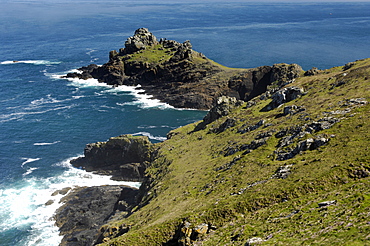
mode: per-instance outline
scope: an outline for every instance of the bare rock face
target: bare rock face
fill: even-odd
[[[128,38],[126,42],[125,43],[125,53],[127,54],[131,54],[138,51],[146,48],[146,47],[158,44],[158,42],[155,36],[146,28],[140,28],[135,31],[134,36]]]
[[[123,135],[111,138],[106,142],[99,142],[86,145],[84,152],[84,157],[78,158],[71,161],[71,164],[76,167],[81,167],[87,171],[92,171],[101,174],[112,175],[114,180],[135,181],[141,182],[144,177],[144,172],[146,167],[146,163],[150,160],[150,152],[152,144],[146,136],[140,136]]]
[[[296,99],[301,96],[304,95],[304,90],[301,88],[293,86],[289,87],[287,87],[279,90],[272,95],[272,99],[271,103],[266,106],[263,110],[264,111],[268,111],[278,107],[281,105],[282,105],[287,102],[289,102]]]
[[[130,214],[132,209],[137,203],[136,198],[139,192],[138,189],[125,186],[97,186],[95,187],[82,187],[74,189],[74,190],[60,201],[64,203],[56,212],[54,218],[56,221],[56,225],[60,228],[60,233],[64,236],[60,245],[63,246],[79,246],[94,245],[99,242],[101,232],[100,227],[109,221],[113,217],[118,215],[124,217]]]
[[[270,79],[272,82],[277,81],[279,85],[282,85],[290,83],[296,78],[298,78],[303,71],[303,70],[300,65],[295,64],[291,64],[279,63],[281,64],[277,64],[273,65],[271,73],[271,77]]]
[[[195,128],[195,132],[196,131],[203,129],[208,124],[224,116],[228,115],[233,108],[239,106],[243,103],[242,101],[238,100],[234,97],[230,97],[222,96],[223,97],[219,97],[217,101],[215,106],[210,110],[204,118],[202,122],[198,124]]]

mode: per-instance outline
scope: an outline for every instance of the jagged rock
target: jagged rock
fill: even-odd
[[[244,155],[250,153],[251,151],[256,149],[266,144],[267,140],[271,137],[267,137],[254,140],[249,144],[245,144],[234,146],[228,146],[223,152],[225,157],[228,156],[235,154],[237,152],[242,151],[246,151],[242,154]]]
[[[209,228],[208,224],[204,223],[194,226],[189,222],[188,221],[184,221],[180,226],[178,231],[173,239],[170,241],[173,241],[164,245],[170,245],[189,246],[194,245],[194,243],[208,233]]]
[[[305,110],[305,108],[301,106],[291,105],[292,106],[288,106],[284,107],[283,111],[283,115],[285,116],[288,115],[292,115],[296,114]]]
[[[54,202],[54,200],[49,200],[43,205],[47,206],[52,205]]]
[[[227,119],[226,119],[224,123],[222,123],[219,127],[215,129],[211,129],[211,131],[215,133],[219,133],[223,132],[227,129],[232,127],[235,126],[236,120],[237,119],[229,118]]]
[[[305,130],[308,132],[313,132],[313,131],[317,132],[323,130],[331,128],[334,124],[340,121],[340,119],[332,117],[325,117],[316,122],[315,121],[307,125]]]
[[[304,76],[312,76],[316,75],[320,73],[320,70],[318,68],[314,67],[304,73]]]
[[[296,99],[304,94],[304,90],[301,88],[296,87],[294,86],[290,86],[292,87],[287,87],[280,90],[279,90],[272,95],[272,101],[266,107],[261,110],[264,111],[268,111],[278,107],[283,104],[285,103]]]
[[[277,156],[276,159],[280,161],[282,161],[287,160],[292,158],[298,154],[304,151],[310,150],[314,150],[326,144],[330,139],[322,137],[317,137],[315,138],[310,138],[299,142],[295,148],[293,149],[289,148],[285,150],[276,151]]]
[[[268,66],[263,66],[257,68],[251,69],[251,70],[233,77],[228,81],[228,87],[236,92],[232,94],[232,95],[241,100],[248,100],[258,95],[259,95],[267,90],[267,86],[271,84],[271,73],[272,67]]]
[[[208,124],[224,116],[227,116],[234,107],[240,106],[243,102],[233,97],[222,96],[217,99],[216,104],[207,114],[203,119],[203,121],[198,124],[193,131],[197,131],[205,128],[207,124]]]
[[[282,166],[278,168],[278,169],[272,177],[273,178],[282,179],[286,179],[291,172],[291,169],[292,165],[285,165],[287,166]]]
[[[263,132],[259,134],[255,137],[256,140],[264,138],[268,138],[271,137],[276,130],[271,130],[269,131]]]
[[[247,148],[245,149],[254,150],[265,144],[266,144],[267,140],[270,138],[268,137],[266,137],[261,139],[255,140],[254,140],[249,144],[245,147]]]
[[[71,161],[71,164],[76,167],[81,167],[88,171],[93,171],[100,174],[113,175],[113,178],[118,180],[133,181],[142,181],[144,177],[144,173],[146,166],[146,162],[150,160],[150,152],[152,145],[147,136],[140,136],[122,135],[120,136],[111,138],[106,142],[99,142],[86,145],[84,152],[84,157],[78,158]]]
[[[257,129],[265,124],[265,120],[261,120],[254,125],[243,125],[239,130],[238,128],[238,133],[239,133],[243,134]]]
[[[271,79],[270,77],[271,82],[275,82],[276,83],[280,86],[282,86],[292,82],[296,78],[298,78],[303,71],[303,70],[300,65],[294,64],[289,64],[281,63],[279,64],[274,64],[272,68],[271,75]]]
[[[56,225],[60,228],[60,233],[64,236],[60,245],[63,246],[78,246],[93,245],[98,242],[99,234],[99,228],[108,221],[111,216],[118,210],[120,214],[122,211],[118,204],[120,201],[124,201],[129,205],[125,207],[125,211],[129,213],[131,208],[137,204],[136,197],[138,193],[138,190],[134,188],[123,186],[99,186],[95,187],[87,187],[77,188],[61,200],[64,204],[57,210],[54,218],[56,221]]]
[[[55,196],[59,194],[64,195],[66,195],[71,189],[71,187],[68,187],[64,188],[60,190],[54,191],[52,194],[52,196]]]
[[[112,238],[114,238],[124,234],[128,232],[131,228],[131,226],[130,225],[122,224],[118,226],[113,226],[103,225],[100,230],[100,234],[96,242],[97,243],[103,243],[108,241]]]
[[[140,50],[144,49],[148,46],[150,46],[158,44],[157,38],[146,28],[140,28],[135,31],[134,36],[128,38],[126,42],[125,43],[125,53],[127,54],[131,54]]]
[[[353,67],[356,63],[357,62],[350,62],[346,64],[345,64],[343,68],[343,71],[345,71]]]

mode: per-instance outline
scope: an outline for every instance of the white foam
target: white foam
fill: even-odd
[[[148,129],[163,128],[169,128],[174,129],[177,127],[173,127],[166,125],[159,125],[161,126],[152,125],[146,126],[148,125],[141,125],[143,126],[139,126],[136,128],[143,129]]]
[[[166,137],[154,136],[150,133],[148,132],[137,132],[139,133],[135,133],[131,135],[139,135],[146,136],[150,139],[159,141],[163,141],[167,139]]]
[[[22,158],[20,159],[25,160],[21,165],[22,168],[25,164],[37,161],[41,159],[42,158]]]
[[[97,87],[97,88],[101,87],[105,89],[96,95],[101,95],[101,93],[107,93],[116,94],[116,95],[120,92],[127,92],[135,97],[134,102],[118,103],[116,104],[120,106],[131,105],[136,105],[142,108],[161,108],[159,109],[175,108],[167,103],[164,103],[157,99],[154,99],[151,95],[145,94],[145,90],[141,89],[141,85],[135,86],[131,86],[123,85],[115,86],[109,85],[105,83],[100,82],[96,79],[91,78],[89,79],[69,78],[65,78],[66,74],[71,72],[82,73],[80,70],[74,69],[62,74],[57,74],[45,73],[45,75],[50,77],[54,79],[65,79],[70,81],[70,86],[74,86],[80,88]]]
[[[17,64],[21,63],[26,64],[43,65],[50,65],[59,64],[62,62],[55,62],[44,60],[21,60],[19,61],[15,60],[13,61],[6,61],[0,62],[0,64],[5,65],[13,64]]]
[[[55,141],[53,142],[49,143],[51,142],[38,143],[34,143],[33,145],[38,146],[53,145],[61,142],[59,141]]]
[[[62,110],[65,109],[69,109],[76,106],[75,104],[72,104],[68,106],[58,106],[44,110],[40,111],[28,111],[18,112],[7,114],[0,115],[0,123],[15,120],[22,120],[23,116],[28,115],[41,114],[46,113],[52,111]],[[32,108],[24,108],[24,110],[32,110]]]
[[[42,178],[31,177],[27,175],[38,168],[29,167],[27,171],[23,176],[23,180],[13,188],[5,189],[0,188],[0,198],[2,202],[0,204],[0,233],[14,229],[27,230],[30,232],[30,236],[24,239],[22,245],[36,245],[41,246],[58,245],[63,237],[59,235],[59,231],[52,218],[57,208],[61,206],[60,200],[64,195],[58,193],[53,195],[54,192],[67,187],[73,188],[87,186],[112,185],[125,185],[138,188],[141,184],[138,182],[129,182],[115,181],[111,180],[109,176],[102,176],[94,174],[78,169],[72,167],[69,162],[73,158],[70,158],[51,166],[59,166],[67,168],[60,175],[52,177]],[[26,163],[37,160],[28,157]],[[52,204],[46,205],[47,201]]]
[[[35,167],[31,167],[27,169],[26,173],[22,174],[23,177],[29,175],[30,174],[35,170],[40,169]]]
[[[58,100],[54,98],[49,94],[45,97],[47,98],[42,98],[31,101],[31,105],[36,106],[45,104],[58,103],[63,102],[63,100]]]

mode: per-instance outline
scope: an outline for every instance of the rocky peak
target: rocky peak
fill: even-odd
[[[148,46],[152,46],[158,44],[157,38],[146,28],[140,28],[135,31],[134,36],[128,38],[125,43],[125,47],[124,52],[127,54],[131,54],[140,50],[144,49]]]
[[[292,83],[295,78],[299,77],[303,70],[300,65],[294,64],[289,64],[281,63],[279,64],[274,64],[272,68],[270,81],[273,82],[277,82],[279,86],[283,86],[285,84]]]

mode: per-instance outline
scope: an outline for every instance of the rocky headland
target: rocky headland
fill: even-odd
[[[369,220],[370,157],[369,153],[370,135],[370,60],[366,59],[325,70],[312,69],[304,72],[298,65],[281,64],[250,69],[237,69],[225,68],[191,49],[191,44],[162,39],[158,41],[148,30],[142,28],[126,41],[124,49],[110,52],[110,61],[102,66],[91,65],[80,69],[81,73],[68,74],[68,77],[91,78],[113,85],[140,85],[151,95],[175,106],[210,109],[203,120],[169,132],[166,141],[153,144],[146,137],[126,135],[111,138],[107,141],[85,145],[84,157],[71,161],[73,165],[96,173],[110,175],[115,179],[142,182],[140,189],[118,186],[84,187],[71,191],[62,201],[63,205],[54,216],[64,238],[61,245],[163,245],[170,246],[219,245],[367,245],[370,239]]]
[[[70,73],[65,77],[85,79],[94,78],[101,82],[116,86],[123,85],[141,86],[145,93],[152,95],[153,97],[178,108],[211,109],[219,96],[231,96],[241,100],[248,100],[266,91],[267,86],[277,82],[281,84],[288,83],[301,75],[303,71],[299,65],[293,64],[278,64],[248,69],[227,68],[209,59],[204,55],[193,50],[189,40],[182,43],[172,40],[163,39],[158,40],[147,28],[140,28],[135,31],[134,35],[126,40],[125,47],[118,51],[114,50],[109,53],[109,61],[101,66],[93,64],[80,68],[78,73]]]

